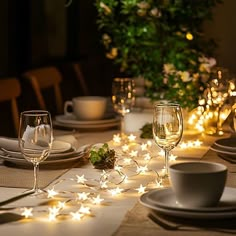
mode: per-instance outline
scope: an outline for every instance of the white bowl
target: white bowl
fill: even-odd
[[[225,185],[227,176],[227,167],[222,164],[210,162],[183,162],[170,165],[169,169],[170,177],[170,181],[178,203],[184,206],[191,207],[208,207],[217,205],[221,197],[224,190]]]

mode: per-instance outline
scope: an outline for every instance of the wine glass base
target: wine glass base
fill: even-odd
[[[48,193],[44,190],[40,189],[34,190],[36,189],[29,189],[31,190],[26,190],[25,193],[31,193],[30,196],[35,197],[37,197],[41,195],[42,196],[44,196],[42,195]]]

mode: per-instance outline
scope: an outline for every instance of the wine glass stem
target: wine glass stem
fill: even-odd
[[[125,127],[124,120],[124,116],[122,113],[121,118],[121,125],[120,130],[121,136],[123,136],[125,132]]]
[[[34,167],[34,183],[33,190],[35,193],[39,192],[38,181],[38,176],[39,168],[39,164],[37,163],[33,163]]]
[[[169,150],[165,149],[165,175],[168,176],[169,176]]]

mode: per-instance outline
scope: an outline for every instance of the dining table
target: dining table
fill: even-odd
[[[163,155],[152,139],[146,139],[140,138],[140,130],[130,131],[122,136],[117,126],[88,131],[77,129],[60,129],[55,126],[54,131],[55,139],[62,140],[71,144],[83,153],[79,158],[73,158],[67,162],[66,158],[61,157],[60,162],[47,160],[39,164],[39,185],[44,191],[40,196],[27,195],[10,202],[4,202],[13,197],[20,195],[33,186],[33,168],[27,161],[15,162],[5,158],[0,158],[0,234],[24,236],[31,235],[45,235],[49,236],[80,235],[87,236],[100,235],[104,236],[139,235],[199,235],[203,236],[236,234],[236,215],[235,210],[231,217],[223,217],[216,212],[216,217],[209,217],[205,216],[199,217],[181,217],[163,212],[154,211],[142,203],[141,196],[150,191],[171,187],[162,182],[162,174],[164,166],[164,159]],[[228,171],[226,187],[232,189],[236,188],[236,163],[222,158],[211,148],[216,140],[230,137],[231,133],[227,132],[222,136],[212,136],[186,128],[183,134],[182,140],[171,153],[169,163],[173,163],[185,161],[205,161],[221,163],[227,166]],[[89,158],[90,149],[99,147],[105,143],[109,144],[110,149],[114,149],[117,157],[117,162],[112,169],[95,168]]]

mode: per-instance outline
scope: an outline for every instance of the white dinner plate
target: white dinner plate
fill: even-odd
[[[231,151],[224,148],[220,147],[215,144],[214,144],[209,148],[212,150],[220,154],[223,154],[228,155],[232,158],[236,158],[236,151]]]
[[[176,203],[176,199],[174,194],[172,190],[168,188],[169,189],[152,190],[144,194],[140,198],[140,203],[149,209],[163,214],[172,216],[185,218],[202,219],[214,219],[227,218],[236,217],[236,189],[226,187],[221,199],[219,206],[211,208],[202,208],[196,209],[186,208],[182,207]]]
[[[114,127],[120,125],[120,117],[118,117],[118,116],[106,119],[101,120],[89,121],[80,121],[78,120],[72,115],[67,116],[63,115],[58,115],[57,117],[56,115],[56,120],[54,121],[54,125],[61,127],[69,128],[82,129],[96,129],[109,128]]]
[[[49,157],[44,161],[40,163],[40,167],[41,165],[56,164],[60,164],[66,162],[71,162],[81,158],[85,155],[86,155],[89,150],[88,147],[88,145],[85,145],[74,151],[68,155],[69,154],[65,153],[62,155],[58,155],[53,157],[49,155]],[[32,164],[20,156],[21,157],[14,157],[7,155],[3,152],[0,152],[0,158],[11,163],[21,166],[27,166],[32,165]]]
[[[58,115],[55,117],[56,121],[67,124],[82,125],[93,125],[104,124],[111,123],[117,121],[117,117],[116,117],[113,115],[108,116],[103,119],[97,120],[79,120],[73,115]]]
[[[53,143],[51,153],[51,155],[58,156],[58,155],[60,156],[64,154],[66,153],[64,152],[68,152],[70,153],[74,152],[74,148],[75,149],[70,143],[58,140],[54,140]],[[2,151],[3,151],[7,154],[13,157],[18,157],[16,158],[22,157],[22,155],[20,151],[10,150],[3,148],[2,147]]]
[[[230,151],[232,151],[236,152],[236,138],[234,137],[229,137],[231,138],[226,138],[217,140],[215,141],[215,145]]]

